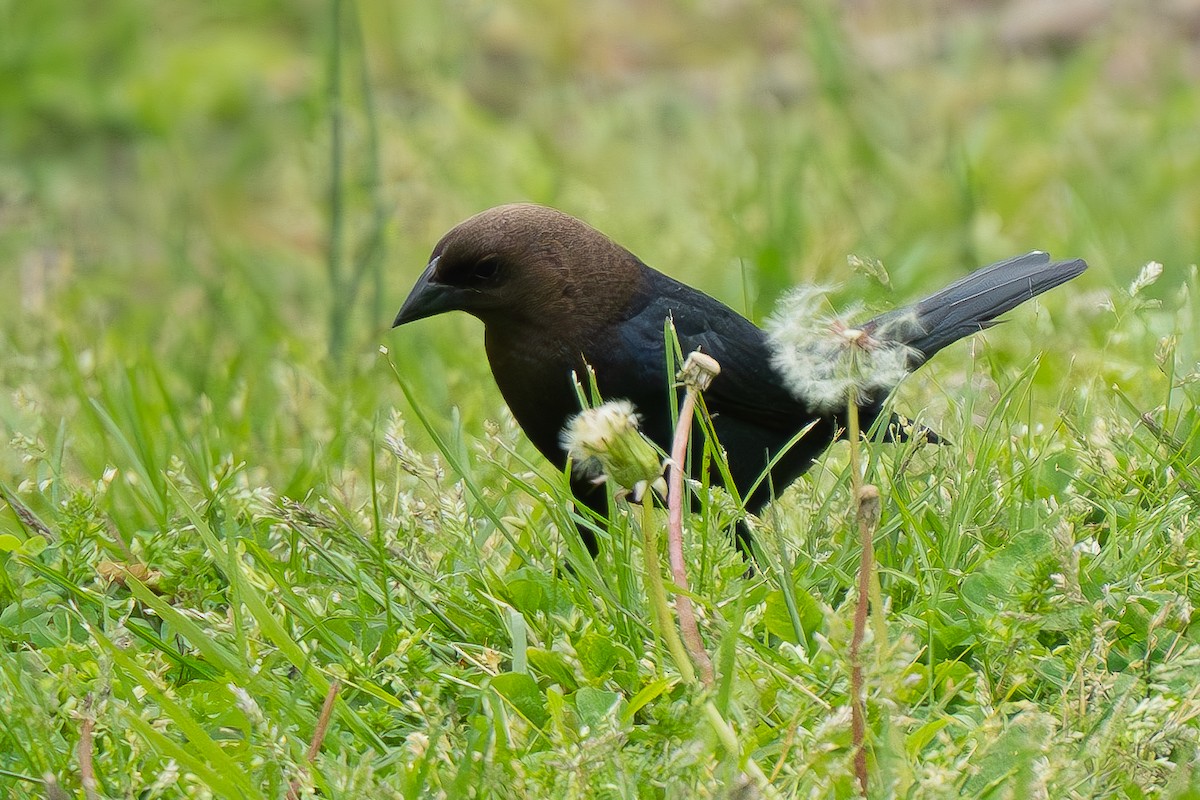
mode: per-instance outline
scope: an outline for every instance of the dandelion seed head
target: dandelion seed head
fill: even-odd
[[[630,431],[637,431],[641,422],[632,403],[626,400],[615,400],[582,412],[571,419],[561,436],[562,445],[572,459],[579,463],[594,459],[607,450],[612,440]]]
[[[915,312],[888,315],[866,326],[853,326],[844,321],[861,313],[857,306],[838,318],[821,312],[827,305],[828,287],[802,287],[785,297],[767,323],[768,340],[772,353],[771,363],[794,395],[820,413],[844,406],[852,396],[859,402],[888,392],[906,376],[919,354],[905,343],[920,333],[921,328]]]
[[[560,443],[573,463],[572,471],[577,477],[601,480],[610,478],[620,487],[634,491],[636,499],[648,485],[656,485],[662,473],[662,465],[657,452],[639,431],[640,420],[632,403],[626,400],[608,401],[595,408],[585,410],[571,418],[561,435]]]
[[[677,377],[683,383],[690,389],[697,391],[706,391],[720,371],[720,365],[715,358],[703,353],[698,349],[688,355]]]

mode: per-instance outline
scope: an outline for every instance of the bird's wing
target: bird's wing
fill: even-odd
[[[614,327],[614,335],[605,338],[613,347],[598,356],[599,361],[621,366],[616,382],[609,378],[609,394],[657,403],[663,400],[647,396],[648,391],[662,392],[673,377],[666,374],[664,326],[667,319],[672,320],[684,356],[697,349],[717,359],[722,370],[705,394],[706,405],[712,413],[731,416],[771,429],[794,431],[815,416],[782,385],[780,377],[771,365],[771,356],[764,332],[744,317],[707,295],[656,272],[652,276],[635,313]]]

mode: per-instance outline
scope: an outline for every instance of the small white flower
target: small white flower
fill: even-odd
[[[1148,287],[1156,282],[1162,274],[1164,269],[1162,264],[1155,261],[1151,261],[1144,265],[1138,275],[1129,286],[1129,295],[1135,296]]]
[[[262,713],[257,703],[245,689],[230,682],[227,686],[234,696],[235,705],[246,715],[255,718],[262,718]]]

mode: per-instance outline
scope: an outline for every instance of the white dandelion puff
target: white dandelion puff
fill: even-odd
[[[799,288],[783,298],[766,326],[772,355],[771,362],[793,395],[819,412],[844,407],[851,398],[860,403],[878,399],[890,391],[920,362],[920,354],[906,343],[921,333],[922,328],[915,312],[910,310],[884,315],[858,328],[844,321],[861,312],[855,307],[839,318],[826,314],[828,287],[814,286]]]
[[[572,470],[576,477],[589,478],[598,483],[611,479],[619,487],[632,491],[636,501],[650,485],[660,492],[666,492],[662,476],[663,467],[658,452],[639,430],[640,421],[632,403],[626,400],[608,401],[595,408],[585,410],[571,418],[562,432],[560,442],[572,461]]]

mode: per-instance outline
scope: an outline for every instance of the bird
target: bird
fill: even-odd
[[[846,409],[811,402],[789,387],[765,331],[724,303],[653,268],[597,229],[562,211],[536,204],[516,203],[489,208],[457,224],[437,242],[425,268],[394,319],[393,328],[450,311],[468,312],[484,324],[484,349],[495,381],[514,418],[540,454],[561,470],[569,460],[559,434],[580,408],[578,385],[590,371],[602,398],[629,400],[637,409],[645,435],[667,453],[674,433],[671,382],[664,325],[671,321],[683,354],[697,349],[719,361],[721,370],[703,396],[716,438],[726,455],[729,478],[748,512],[759,514],[773,496],[803,474],[846,429]],[[999,315],[1081,274],[1087,267],[1083,260],[1051,261],[1047,253],[1036,251],[978,269],[912,305],[886,313],[858,327],[869,334],[889,326],[905,348],[909,372],[953,342],[993,325]],[[608,510],[608,494],[582,474],[571,479],[575,499],[603,516]],[[890,384],[857,398],[862,429],[869,430],[881,414]],[[738,523],[735,540],[747,558],[751,557],[751,537],[744,521]],[[594,531],[581,524],[578,531],[593,558],[600,550]],[[885,438],[903,440],[913,429],[889,425]]]

